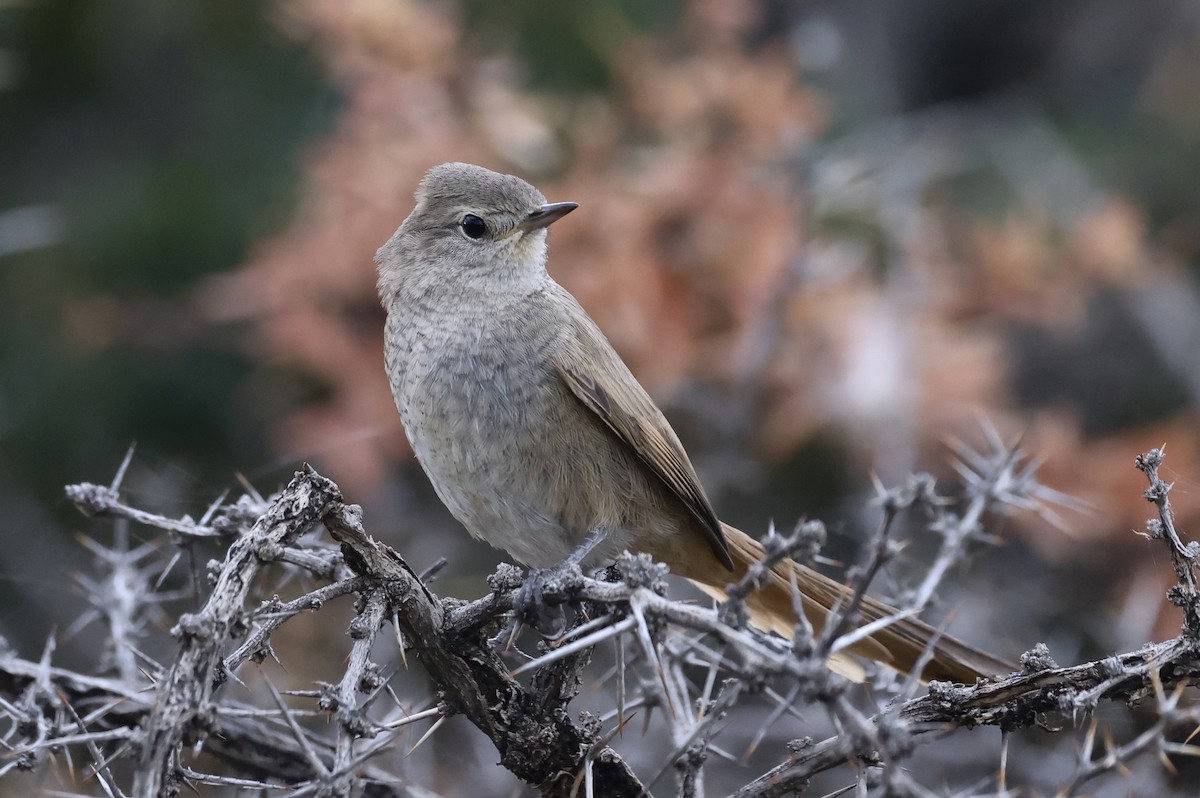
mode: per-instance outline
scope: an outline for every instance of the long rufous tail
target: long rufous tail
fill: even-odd
[[[906,674],[914,669],[929,647],[933,652],[921,675],[924,680],[936,679],[971,684],[979,677],[1007,675],[1015,670],[1012,665],[945,634],[939,635],[936,629],[916,618],[902,618],[850,647],[848,653],[875,660]],[[792,580],[800,590],[805,616],[819,635],[832,606],[846,606],[853,594],[848,587],[810,568],[788,560],[772,569],[770,581],[746,599],[752,625],[791,638],[797,618],[794,610]],[[687,574],[704,592],[724,600],[723,586],[744,576],[748,567],[764,558],[764,549],[755,539],[726,524],[721,524],[735,567],[721,586],[696,578],[697,574]],[[900,610],[864,595],[858,611],[863,624],[900,614]],[[829,663],[830,667],[848,678],[862,681],[862,667],[853,658],[834,654]]]

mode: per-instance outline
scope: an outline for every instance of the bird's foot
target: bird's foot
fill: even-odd
[[[564,616],[564,602],[582,578],[582,572],[577,562],[569,558],[562,563],[548,568],[531,569],[522,585],[518,588],[514,597],[514,611],[516,619],[548,637],[558,637],[567,629],[567,623]]]
[[[567,595],[571,593],[571,585],[582,578],[581,564],[610,531],[604,526],[597,526],[584,541],[571,552],[563,562],[549,568],[531,569],[514,598],[514,609],[517,618],[547,636],[556,637],[564,633],[570,625],[564,618],[561,599],[552,607],[546,603],[546,594]],[[548,631],[547,619],[555,621],[556,631]]]

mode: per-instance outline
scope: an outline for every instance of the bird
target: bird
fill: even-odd
[[[501,549],[530,569],[548,568],[573,557],[598,568],[624,551],[647,554],[718,599],[765,555],[760,541],[719,519],[680,440],[665,417],[582,306],[547,272],[547,229],[579,206],[572,202],[552,202],[524,179],[462,162],[431,167],[417,186],[414,209],[376,253],[379,298],[386,313],[384,366],[410,446],[442,502],[471,535]],[[1011,672],[1010,665],[870,596],[861,596],[860,622],[897,619],[851,647],[849,651],[908,674],[924,662],[920,677],[966,683]],[[796,625],[795,584],[807,622],[819,633],[835,607],[845,608],[855,593],[847,586],[804,564],[786,558],[773,567],[764,585],[745,599],[752,626],[790,637]],[[834,657],[829,666],[855,679],[863,670],[849,657]]]

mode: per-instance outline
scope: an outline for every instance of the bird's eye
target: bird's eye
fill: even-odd
[[[464,234],[469,238],[475,240],[481,239],[487,232],[486,224],[482,218],[472,214],[466,214],[460,222],[460,226]]]

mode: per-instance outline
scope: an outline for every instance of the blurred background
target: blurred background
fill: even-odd
[[[1175,634],[1179,622],[1161,599],[1173,578],[1164,554],[1132,533],[1149,515],[1133,456],[1163,443],[1182,530],[1200,523],[1200,6],[1187,0],[750,1],[518,0],[296,2],[9,0],[0,10],[0,631],[22,655],[36,657],[51,629],[70,627],[85,599],[64,588],[89,559],[72,532],[100,533],[61,498],[65,482],[109,482],[129,443],[138,444],[125,492],[136,505],[194,517],[241,477],[268,493],[308,460],[365,507],[369,530],[395,544],[418,570],[448,555],[437,591],[476,597],[500,554],[470,541],[438,503],[408,451],[382,370],[382,313],[375,295],[373,253],[410,211],[412,190],[428,166],[459,159],[518,174],[581,209],[552,229],[550,270],[587,308],[678,428],[722,517],[753,533],[816,516],[834,531],[826,554],[849,561],[879,518],[869,502],[872,474],[893,485],[915,470],[935,472],[945,493],[957,491],[946,441],[982,442],[981,421],[1041,460],[1043,481],[1092,507],[988,520],[1002,541],[955,574],[938,612],[958,609],[954,633],[1013,659],[1039,639],[1065,664]],[[428,768],[493,780],[497,796],[511,790],[485,741],[463,725]],[[1047,746],[1023,784],[1050,785],[1071,765],[1069,740],[1031,734],[1017,745]],[[97,645],[84,628],[61,642],[64,663],[88,662]],[[928,549],[915,544],[893,570],[900,587]]]

